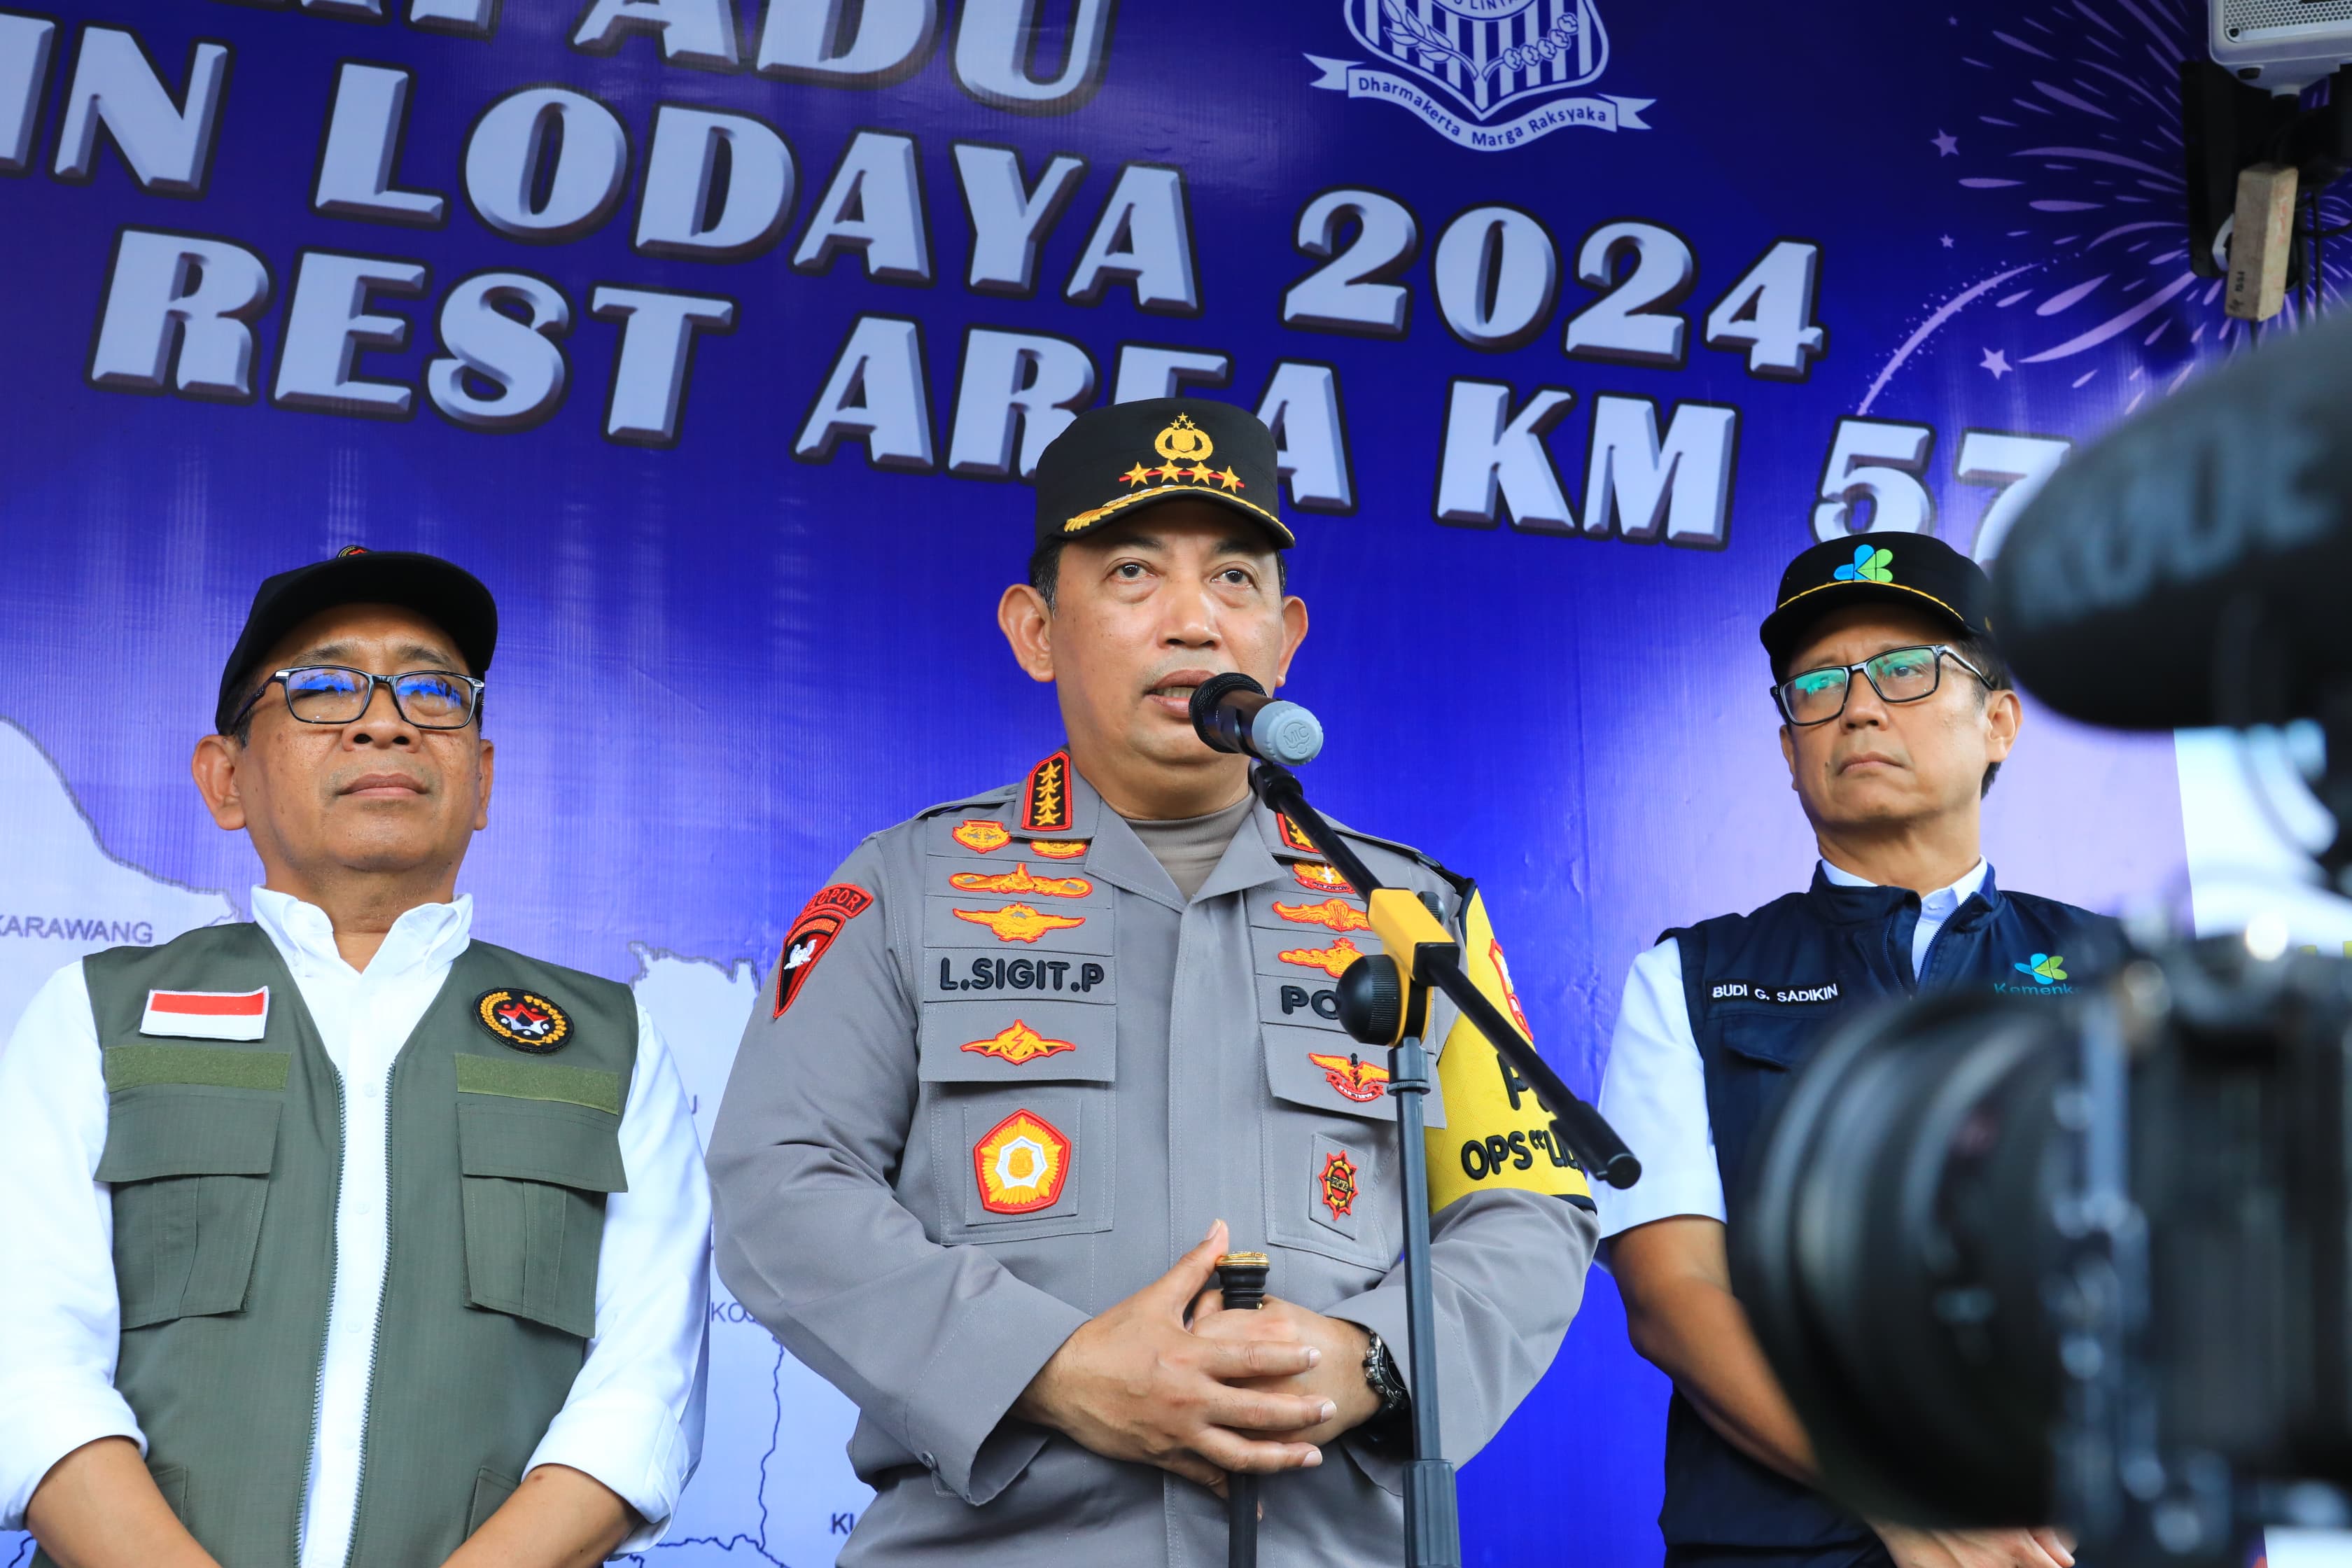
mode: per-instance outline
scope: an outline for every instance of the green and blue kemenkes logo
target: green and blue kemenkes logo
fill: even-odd
[[[1996,985],[1995,990],[2004,994],[2071,994],[2074,988],[2065,983],[2068,979],[2062,954],[2034,952],[2027,960],[2012,963],[2013,970],[2031,978],[2032,984],[2001,984]]]
[[[2013,969],[2030,975],[2045,987],[2068,979],[2066,971],[2063,968],[2063,955],[2036,952],[2028,961],[2013,963]]]
[[[1884,584],[1893,583],[1893,577],[1889,566],[1893,557],[1890,550],[1867,544],[1856,546],[1852,563],[1839,566],[1833,574],[1834,580],[1844,582],[1864,581]],[[2036,955],[2037,959],[2048,955]]]

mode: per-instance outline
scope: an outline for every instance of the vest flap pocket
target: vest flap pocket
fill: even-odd
[[[95,1175],[99,1181],[126,1184],[170,1177],[202,1175],[268,1176],[272,1165],[281,1107],[280,1099],[251,1090],[184,1082],[145,1082],[110,1093],[107,1141]],[[179,1047],[155,1047],[165,1055],[259,1055],[263,1053],[198,1052]],[[283,1082],[285,1058],[278,1057],[279,1083]],[[108,1051],[110,1076],[114,1064],[115,1048]]]
[[[457,1107],[467,1296],[470,1305],[537,1321],[586,1340],[595,1333],[595,1295],[606,1194],[627,1190],[618,1142],[619,1116],[586,1106],[473,1090],[460,1094]]]
[[[1389,1051],[1362,1046],[1343,1033],[1270,1025],[1262,1026],[1269,1089],[1277,1100],[1304,1108],[1394,1124],[1397,1113],[1389,1091]],[[1433,1125],[1444,1125],[1435,1103],[1426,1103],[1426,1110],[1439,1117]]]
[[[1117,1009],[1090,1002],[1007,997],[984,1001],[925,1003],[921,1009],[919,1077],[925,1082],[1115,1081]]]
[[[618,1143],[619,1116],[581,1105],[473,1091],[462,1092],[457,1109],[461,1173],[467,1177],[498,1177],[551,1184],[595,1193],[626,1192],[627,1182]]]
[[[183,1318],[236,1312],[245,1306],[268,1196],[281,1110],[278,1095],[199,1083],[146,1082],[110,1094],[107,1142],[95,1176],[112,1184],[113,1258],[123,1331]]]
[[[1839,1016],[1835,1008],[1720,1007],[1710,1021],[1725,1048],[1737,1055],[1779,1068],[1793,1068],[1802,1064]]]

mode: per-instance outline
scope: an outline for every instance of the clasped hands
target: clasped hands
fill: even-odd
[[[1228,1249],[1228,1229],[1222,1220],[1161,1278],[1081,1325],[1038,1372],[1012,1409],[1015,1416],[1053,1429],[1108,1458],[1153,1464],[1222,1493],[1228,1473],[1268,1473],[1320,1465],[1322,1446],[1370,1417],[1380,1406],[1361,1371],[1370,1336],[1361,1326],[1321,1315],[1270,1294],[1257,1310],[1224,1310],[1214,1279],[1216,1258]]]

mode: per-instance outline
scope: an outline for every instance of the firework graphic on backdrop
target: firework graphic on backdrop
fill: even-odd
[[[1959,217],[1978,232],[1998,234],[2000,263],[1955,295],[1937,301],[1877,374],[1861,407],[1864,414],[1895,373],[1942,328],[1966,311],[1998,312],[2002,346],[1985,349],[1979,367],[1993,376],[2059,377],[2078,389],[2110,373],[2134,384],[2127,407],[2137,405],[2151,387],[2176,387],[2200,361],[2247,342],[2247,325],[2223,314],[2221,279],[2199,278],[2191,268],[2179,71],[2183,60],[2202,56],[2204,0],[2053,0],[1985,25],[1950,18],[1954,52],[1973,88],[1967,123],[1936,128],[1925,153],[1959,189]],[[2324,257],[2317,290],[2325,302],[2352,285],[2352,247]],[[2327,228],[2345,222],[2345,204],[2323,196],[2319,222]],[[2305,307],[2298,290],[2275,325],[2291,328]]]

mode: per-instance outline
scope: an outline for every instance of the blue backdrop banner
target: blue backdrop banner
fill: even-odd
[[[1313,784],[1329,810],[1481,878],[1538,1041],[1574,1084],[1595,1084],[1626,963],[1665,926],[1765,901],[1809,876],[1811,847],[1780,760],[1756,628],[1784,562],[1812,541],[1870,530],[1929,530],[1981,558],[2070,447],[2245,341],[2187,260],[2176,66],[2202,38],[2193,0],[1774,7],[1591,0],[79,0],[65,14],[0,10],[0,1022],[79,953],[241,915],[257,868],[243,840],[213,830],[185,774],[224,656],[260,577],[353,543],[449,555],[492,585],[507,628],[487,711],[502,763],[493,819],[467,868],[485,937],[634,984],[677,1047],[706,1133],[752,994],[792,914],[864,833],[1019,773],[1059,740],[1052,702],[1006,656],[992,605],[1028,552],[1031,465],[1076,409],[1188,388],[1252,407],[1276,430],[1313,630],[1291,685],[1332,736]],[[1654,1564],[1664,1384],[1629,1351],[1612,1288],[1603,1273],[1547,1382],[1462,1479],[1471,1562]],[[704,1464],[656,1563],[829,1564],[866,1498],[842,1456],[851,1412],[719,1291]],[[2185,841],[2171,742],[2095,735],[2036,711],[1988,810],[2001,882],[2107,909],[2179,882]]]

